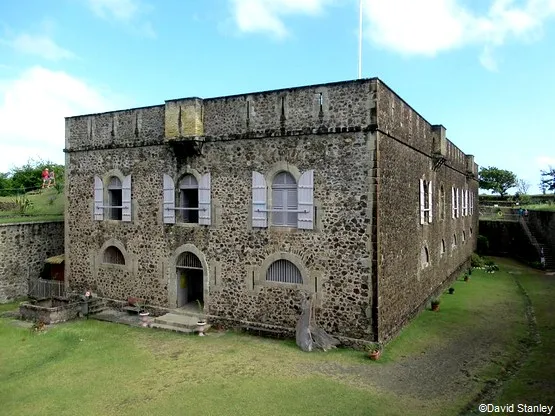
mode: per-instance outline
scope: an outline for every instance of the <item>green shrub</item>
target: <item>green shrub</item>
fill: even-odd
[[[481,256],[476,253],[473,253],[471,257],[471,267],[477,268],[485,266],[484,265],[484,260]]]
[[[489,241],[487,237],[482,235],[479,235],[477,239],[477,250],[476,250],[479,255],[484,255],[488,253],[489,249]]]

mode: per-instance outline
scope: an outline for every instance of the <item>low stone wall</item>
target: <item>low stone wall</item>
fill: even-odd
[[[28,278],[38,278],[44,266],[44,261],[49,257],[64,253],[64,221],[40,222],[5,224],[0,224],[0,273],[0,303],[27,296],[28,286]]]
[[[538,261],[538,256],[537,251],[528,238],[522,228],[521,224],[517,222],[507,221],[494,221],[481,219],[479,222],[479,234],[487,237],[489,244],[489,251],[485,254],[499,256],[509,256],[525,262]]]
[[[53,299],[54,300],[50,300],[23,302],[19,307],[21,319],[32,321],[41,321],[47,324],[52,324],[66,321],[77,318],[81,309],[81,302],[70,302]]]
[[[554,256],[555,254],[555,212],[551,211],[533,211],[529,210],[528,221],[530,226],[535,232],[539,233],[541,237],[545,242],[548,246]]]

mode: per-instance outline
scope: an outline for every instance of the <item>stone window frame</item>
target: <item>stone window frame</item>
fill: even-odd
[[[100,177],[102,181],[103,185],[103,200],[105,205],[107,200],[109,202],[109,192],[108,185],[112,177],[116,177],[123,184],[126,177],[132,175],[124,175],[122,171],[116,168],[107,171]],[[106,218],[106,209],[104,212],[104,217],[103,221],[115,223],[120,223],[126,221],[116,219]],[[131,223],[135,214],[134,201],[131,194],[131,205],[130,209],[131,213]],[[131,190],[132,193],[132,187]]]
[[[313,228],[308,230],[298,228],[298,226],[282,226],[273,224],[271,212],[268,212],[266,227],[253,227],[252,215],[249,215],[247,229],[250,231],[254,229],[268,229],[279,232],[302,232],[306,231],[315,232],[319,232],[323,229],[322,222],[322,206],[320,200],[313,197]],[[268,168],[263,176],[266,184],[266,207],[273,207],[272,194],[272,185],[275,177],[282,172],[288,172],[294,179],[298,186],[302,174],[298,167],[285,161],[278,161]],[[249,203],[249,212],[252,213],[252,197]],[[314,189],[316,187],[313,182]],[[297,207],[299,202],[297,199]]]
[[[301,257],[295,254],[286,252],[277,252],[272,254],[271,254],[265,258],[258,269],[254,271],[253,275],[254,279],[252,283],[253,291],[260,287],[272,287],[305,291],[309,293],[320,293],[321,280],[316,273],[311,273],[305,265]],[[266,275],[270,266],[277,260],[287,260],[297,267],[301,274],[303,284],[275,282],[266,280]]]
[[[136,256],[128,252],[123,243],[116,239],[112,238],[104,242],[104,243],[98,251],[96,255],[96,266],[106,269],[122,270],[127,271],[133,274],[136,272],[137,266]],[[113,246],[120,250],[123,256],[125,264],[104,263],[104,254],[107,248]]]
[[[185,170],[176,177],[175,185],[176,207],[181,207],[182,202],[181,197],[180,183],[185,177],[190,175],[194,177],[197,182],[197,190],[200,185],[202,176],[198,170],[186,166]],[[178,222],[178,215],[176,215],[176,220],[174,225],[185,227],[200,227],[199,218],[197,218],[197,222],[184,222],[180,219]]]

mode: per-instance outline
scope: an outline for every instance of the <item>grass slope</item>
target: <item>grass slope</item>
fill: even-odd
[[[44,189],[41,193],[25,195],[33,205],[22,215],[16,207],[0,210],[0,223],[26,222],[33,221],[51,221],[63,219],[64,209],[64,193],[59,193],[53,188],[48,189]],[[15,197],[0,197],[0,206],[14,205]]]

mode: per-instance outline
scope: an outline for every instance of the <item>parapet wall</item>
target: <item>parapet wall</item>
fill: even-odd
[[[38,278],[44,266],[44,261],[49,257],[64,253],[64,221],[57,222],[41,222],[6,224],[0,225],[0,273],[0,303],[27,296],[28,286],[28,278]]]

